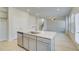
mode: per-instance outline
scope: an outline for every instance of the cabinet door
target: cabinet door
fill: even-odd
[[[18,36],[17,41],[18,45],[23,46],[22,34],[18,33]]]
[[[28,42],[29,42],[27,37],[23,37],[23,47],[27,49],[28,49]]]
[[[29,38],[29,50],[36,51],[36,39]]]
[[[42,42],[38,40],[37,43],[37,51],[50,51],[50,46],[49,48],[50,45],[46,43]]]

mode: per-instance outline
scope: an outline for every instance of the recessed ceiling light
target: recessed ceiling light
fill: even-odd
[[[39,8],[41,7],[36,7]]]
[[[30,9],[26,9],[28,13],[29,11],[30,13]]]
[[[58,8],[55,10],[59,12],[60,10],[60,8]]]
[[[36,16],[39,16],[39,13],[36,13]]]

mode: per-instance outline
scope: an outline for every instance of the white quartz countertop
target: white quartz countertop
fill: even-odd
[[[36,34],[33,34],[29,32],[24,32],[22,33],[33,35],[46,38],[51,39],[53,39],[55,37],[56,33],[56,32],[44,31],[36,31],[40,33]]]

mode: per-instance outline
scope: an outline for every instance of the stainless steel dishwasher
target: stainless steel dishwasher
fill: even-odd
[[[17,32],[17,44],[22,47],[23,47],[23,33],[21,32]]]

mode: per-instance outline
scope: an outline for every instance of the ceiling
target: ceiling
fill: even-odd
[[[51,16],[59,16],[57,17],[61,16],[65,16],[68,15],[72,8],[70,7],[17,7],[17,8],[28,12],[32,14],[33,15],[41,17],[45,17],[48,16],[46,17]]]

